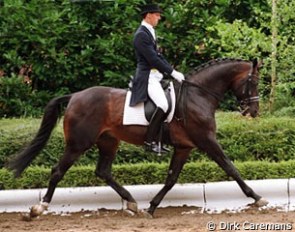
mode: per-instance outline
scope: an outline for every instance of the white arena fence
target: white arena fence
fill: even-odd
[[[164,198],[159,207],[178,206],[176,207],[187,206],[200,207],[202,212],[215,213],[224,211],[237,212],[249,207],[247,205],[253,203],[253,199],[245,196],[238,185],[235,181],[227,181],[225,182],[204,183],[196,184],[176,184]],[[65,213],[85,211],[95,211],[103,208],[116,210],[124,208],[125,206],[118,194],[114,190],[109,187],[104,186],[101,187],[57,188],[54,194],[53,199],[49,206],[49,212],[56,213]],[[295,210],[295,179],[269,179],[267,180],[250,180],[245,182],[258,194],[270,202],[266,208],[274,208],[284,211],[291,211]],[[38,204],[43,196],[45,195],[46,189],[33,189],[29,190],[0,190],[0,213],[7,212],[28,212],[31,206]],[[145,209],[149,207],[149,203],[163,186],[161,183],[156,185],[141,185],[125,186],[135,198],[138,204],[139,209]]]

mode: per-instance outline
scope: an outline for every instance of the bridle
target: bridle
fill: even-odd
[[[241,88],[243,88],[242,93],[242,97],[239,101],[239,104],[241,108],[241,112],[243,115],[247,112],[250,107],[250,104],[255,102],[259,102],[259,96],[252,96],[251,97],[253,88],[257,88],[258,82],[258,76],[254,74],[253,73],[253,64],[247,76],[247,77],[240,85],[236,90],[238,90]]]

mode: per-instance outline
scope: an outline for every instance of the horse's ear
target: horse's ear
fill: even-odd
[[[256,58],[252,60],[253,66],[253,68],[257,68],[255,67],[259,68],[263,66],[263,60],[259,60]]]
[[[257,68],[256,67],[258,63],[258,59],[256,58],[255,58],[252,60],[253,68]]]

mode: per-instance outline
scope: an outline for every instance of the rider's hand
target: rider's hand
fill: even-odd
[[[171,76],[179,82],[181,83],[185,78],[183,74],[182,73],[175,70],[173,70],[171,74]]]

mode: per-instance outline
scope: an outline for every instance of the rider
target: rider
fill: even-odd
[[[184,81],[184,75],[174,69],[157,49],[157,42],[154,27],[156,27],[161,17],[162,10],[155,4],[150,4],[142,7],[141,16],[142,16],[142,20],[141,24],[135,33],[133,43],[137,60],[137,66],[135,76],[132,81],[132,93],[130,102],[130,106],[135,106],[137,103],[144,102],[150,97],[157,107],[151,119],[146,135],[145,142],[144,142],[146,150],[150,151],[159,152],[159,148],[153,141],[155,137],[158,133],[162,123],[165,119],[165,114],[168,109],[168,103],[163,89],[160,83],[163,77],[163,74],[172,76],[174,78],[179,82]]]

